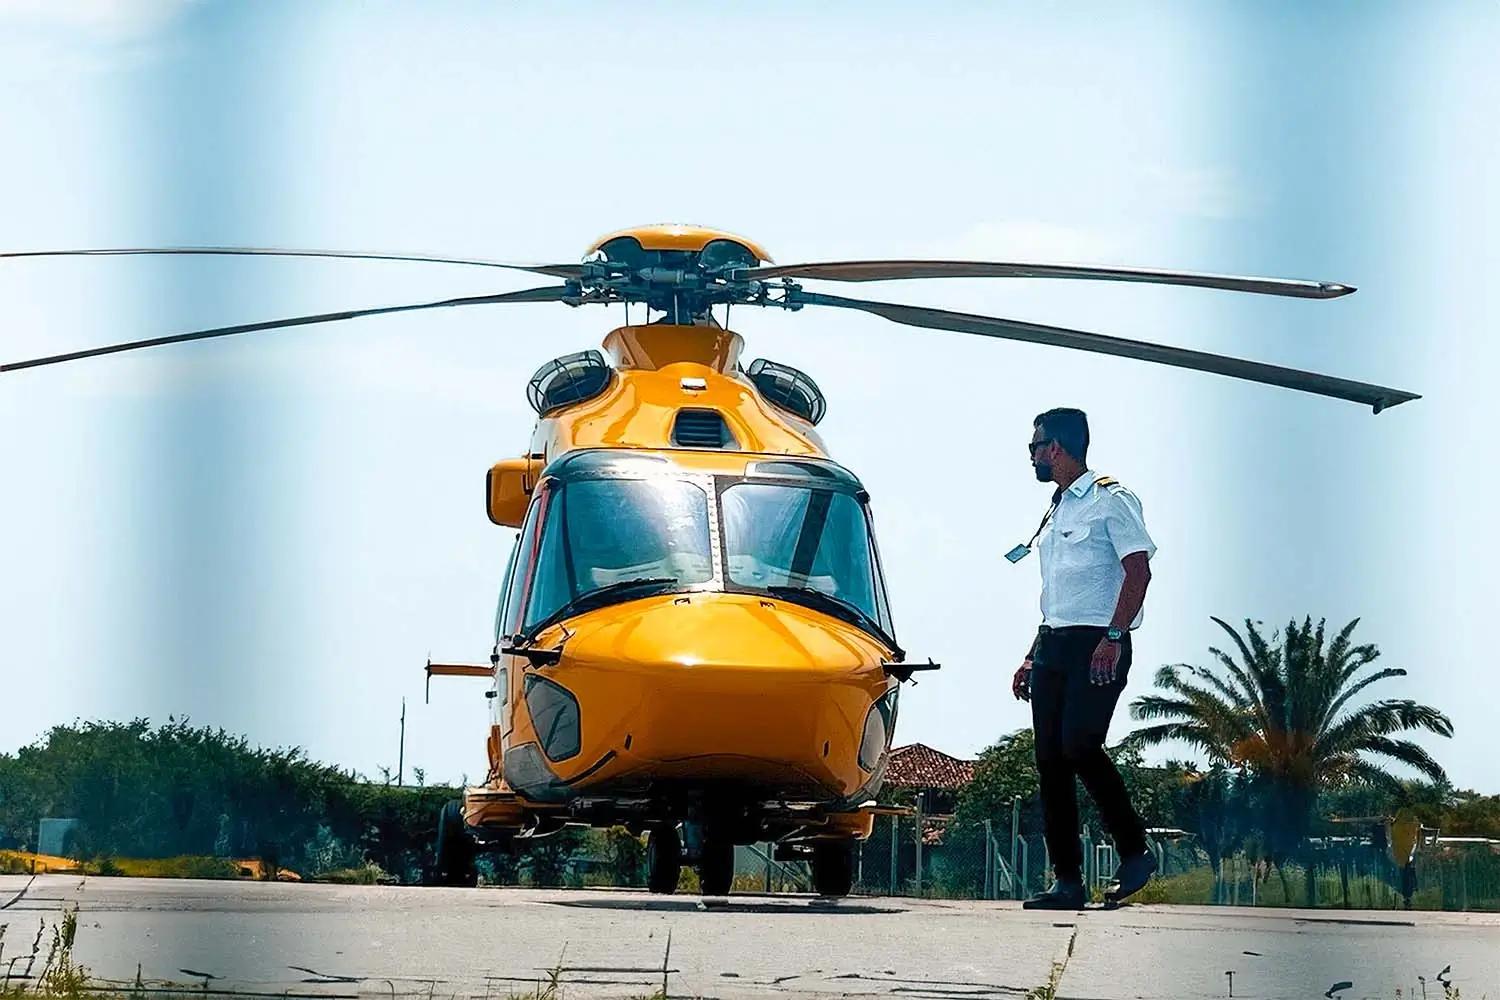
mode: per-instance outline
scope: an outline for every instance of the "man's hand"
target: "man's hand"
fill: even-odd
[[[1013,695],[1017,700],[1030,702],[1030,681],[1033,661],[1027,658],[1016,672],[1013,678],[1012,687]]]
[[[1113,683],[1120,656],[1120,644],[1102,638],[1093,652],[1090,665],[1090,682],[1095,685],[1106,686]]]

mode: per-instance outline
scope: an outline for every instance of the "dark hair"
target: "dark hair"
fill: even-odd
[[[1085,463],[1089,444],[1089,430],[1085,411],[1073,408],[1054,408],[1038,415],[1034,421],[1034,427],[1042,429],[1047,438],[1055,441],[1071,456],[1081,463]]]

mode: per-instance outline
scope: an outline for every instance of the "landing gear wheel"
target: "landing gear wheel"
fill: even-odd
[[[731,890],[734,873],[734,844],[728,840],[709,839],[702,844],[702,855],[698,867],[702,896],[727,896]]]
[[[670,894],[676,891],[681,872],[682,862],[681,844],[676,826],[661,826],[652,829],[648,837],[647,854],[647,885],[651,893]]]
[[[854,844],[847,842],[823,842],[814,844],[811,865],[814,889],[820,896],[833,897],[846,897],[852,890],[854,878]]]
[[[475,864],[476,846],[464,823],[461,800],[451,800],[444,805],[439,815],[437,835],[434,880],[436,884],[444,886],[473,887],[477,885],[478,875]]]

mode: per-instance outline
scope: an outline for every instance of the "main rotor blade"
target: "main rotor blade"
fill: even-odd
[[[161,255],[252,256],[359,259],[435,263],[527,271],[567,279],[577,279],[583,275],[583,266],[576,264],[517,264],[480,259],[454,258],[423,255],[371,253],[351,251],[239,247],[163,247],[159,248],[117,248],[26,251],[0,251],[0,259],[71,256]]]
[[[561,301],[568,290],[568,285],[537,288],[498,294],[457,298],[439,301],[310,315],[209,329],[124,343],[0,365],[0,373],[144,348],[253,332],[333,322],[370,316],[448,307],[517,302],[544,302]]]
[[[1321,299],[1333,298],[1352,293],[1356,288],[1344,284],[1279,278],[1245,277],[1150,269],[1102,267],[1085,265],[988,262],[898,260],[856,261],[812,263],[735,270],[732,277],[737,280],[763,280],[781,277],[812,278],[851,282],[938,278],[1016,277],[1103,280],[1193,286],[1254,293]]]
[[[839,297],[817,293],[797,292],[791,301],[865,311],[902,324],[1096,352],[1208,372],[1371,405],[1375,411],[1421,397],[1406,391],[1235,358],[1145,342],[1014,320],[959,313],[937,309]]]

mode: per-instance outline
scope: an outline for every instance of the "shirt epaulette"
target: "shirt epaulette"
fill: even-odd
[[[1106,489],[1113,494],[1117,495],[1128,492],[1127,488],[1117,480],[1112,477],[1106,476],[1099,476],[1095,481],[1094,485],[1098,487]]]

